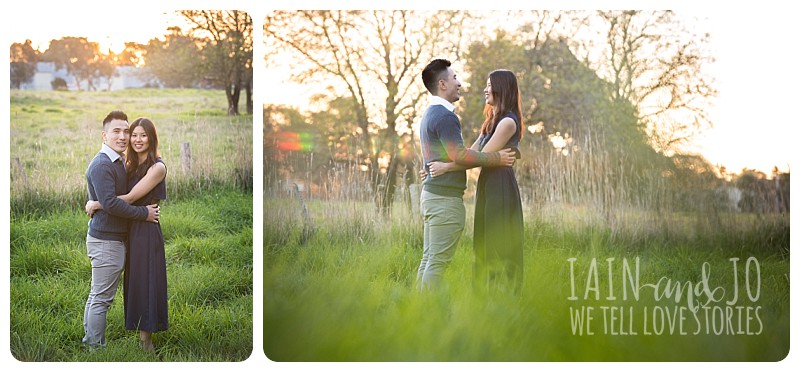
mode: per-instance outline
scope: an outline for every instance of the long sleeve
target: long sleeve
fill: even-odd
[[[101,164],[90,169],[90,178],[92,181],[97,199],[105,212],[118,217],[143,221],[147,219],[147,207],[141,206],[132,206],[117,197],[115,190],[115,186],[113,170],[111,164]]]
[[[467,148],[464,144],[461,130],[461,126],[454,114],[453,116],[446,121],[442,121],[437,127],[440,141],[448,156],[452,161],[458,164],[472,167],[479,166],[488,166],[499,165],[501,159],[499,154],[495,152],[491,153],[484,153]]]

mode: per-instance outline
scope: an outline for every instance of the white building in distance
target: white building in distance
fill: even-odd
[[[35,74],[30,82],[21,84],[20,90],[53,90],[53,83],[56,79],[61,78],[66,82],[68,90],[89,90],[88,81],[82,81],[79,89],[75,78],[63,67],[59,68],[52,62],[38,62]],[[153,87],[157,87],[161,85],[146,77],[142,68],[131,66],[117,66],[113,76],[110,80],[105,77],[93,78],[94,90],[118,90],[134,88]]]

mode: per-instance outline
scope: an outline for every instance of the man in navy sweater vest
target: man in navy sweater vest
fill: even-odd
[[[92,268],[91,288],[84,310],[84,344],[93,348],[105,346],[106,315],[109,307],[113,302],[124,265],[129,219],[144,220],[157,223],[159,213],[158,206],[132,206],[116,196],[129,192],[123,155],[129,140],[127,116],[122,111],[111,111],[103,121],[103,144],[100,151],[91,162],[86,173],[87,187],[90,200],[98,200],[103,209],[95,212],[89,222],[86,245]]]
[[[423,115],[419,129],[422,153],[425,166],[425,173],[430,173],[427,164],[433,161],[453,162],[470,167],[483,166],[511,166],[515,158],[514,150],[506,149],[492,153],[483,153],[466,148],[463,143],[460,120],[453,112],[455,108],[453,104],[460,98],[460,84],[448,60],[435,59],[426,66],[422,73],[422,79],[427,89],[432,95],[429,107]],[[425,178],[421,195],[421,209],[424,221],[423,254],[417,273],[417,285],[420,289],[436,287],[440,281],[446,267],[452,259],[464,228],[465,220],[465,209],[463,201],[463,195],[466,188],[466,171],[455,171],[433,178],[429,175]]]

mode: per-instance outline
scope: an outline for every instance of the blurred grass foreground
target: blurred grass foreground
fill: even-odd
[[[609,182],[603,156],[541,157],[534,161],[543,165],[529,178],[520,180],[525,217],[524,283],[518,295],[501,285],[487,288],[472,283],[473,174],[466,194],[467,218],[465,231],[453,262],[445,273],[446,289],[424,294],[415,290],[415,277],[422,251],[422,221],[416,209],[412,188],[400,185],[389,215],[376,207],[367,176],[354,164],[334,164],[327,177],[313,173],[313,153],[283,152],[286,173],[279,168],[264,195],[264,351],[271,360],[284,361],[780,361],[789,352],[789,213],[757,206],[737,211],[715,192],[695,191],[688,185],[677,191],[657,175],[630,173]]]

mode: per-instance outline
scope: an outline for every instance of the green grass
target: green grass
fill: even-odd
[[[309,201],[314,231],[305,239],[297,200],[266,198],[264,234],[264,352],[275,361],[775,361],[783,359],[789,351],[788,215],[765,226],[746,218],[738,225],[698,240],[693,222],[681,229],[685,234],[639,231],[613,234],[605,226],[575,226],[536,218],[530,210],[526,215],[525,279],[519,296],[501,286],[489,288],[472,285],[471,216],[455,257],[445,276],[448,288],[432,293],[419,293],[413,288],[421,250],[421,224],[399,205],[388,220],[374,214],[370,203]],[[655,299],[653,288],[643,287],[638,300],[622,299],[622,259],[632,264],[639,257],[641,284],[656,283],[662,277],[683,283],[700,281],[704,261],[709,263],[711,288],[724,287],[727,294],[722,301],[709,304],[711,314],[742,306],[745,320],[750,307],[751,321],[740,324],[735,312],[730,324],[706,322],[701,311],[701,327],[685,309],[684,336],[679,328],[655,334],[667,311],[689,306],[684,298],[677,304],[673,298]],[[761,291],[756,303],[748,300],[744,286],[744,264],[750,256],[759,260]],[[569,309],[583,306],[594,307],[593,335],[573,334]],[[614,328],[604,329],[602,307],[618,307],[622,307],[626,318]],[[597,260],[599,300],[595,300],[593,290],[584,298],[591,259]],[[738,257],[739,300],[728,307],[733,279],[730,257]],[[612,283],[616,300],[608,300],[608,258],[615,258]],[[576,301],[570,298],[570,258],[575,258]],[[749,326],[752,335],[735,334]],[[716,334],[714,326],[734,334]],[[644,312],[648,313],[647,331],[645,335]],[[654,310],[659,322],[653,323]]]
[[[82,316],[91,277],[91,268],[85,252],[86,216],[73,211],[55,212],[43,218],[12,218],[10,267],[11,351],[18,360],[29,361],[243,361],[252,353],[252,195],[235,189],[176,202],[165,202],[162,207],[162,226],[165,238],[165,251],[167,262],[170,329],[153,335],[159,351],[155,356],[138,351],[138,332],[124,330],[121,289],[108,315],[107,347],[97,352],[89,352],[80,345],[83,335]]]
[[[221,91],[140,89],[109,92],[53,92],[11,91],[10,272],[10,351],[20,361],[243,361],[252,354],[253,292],[252,235],[252,116],[227,117],[225,96]],[[101,146],[101,120],[110,110],[124,110],[131,120],[140,116],[151,117],[158,128],[161,155],[168,167],[167,185],[168,199],[161,204],[161,224],[164,235],[167,265],[170,329],[153,335],[159,353],[150,355],[138,349],[138,332],[124,330],[121,289],[108,314],[107,347],[92,353],[81,346],[83,310],[91,278],[91,268],[85,246],[87,219],[82,209],[86,200],[85,167]],[[190,170],[182,169],[179,145],[184,142],[191,143],[193,161]]]

